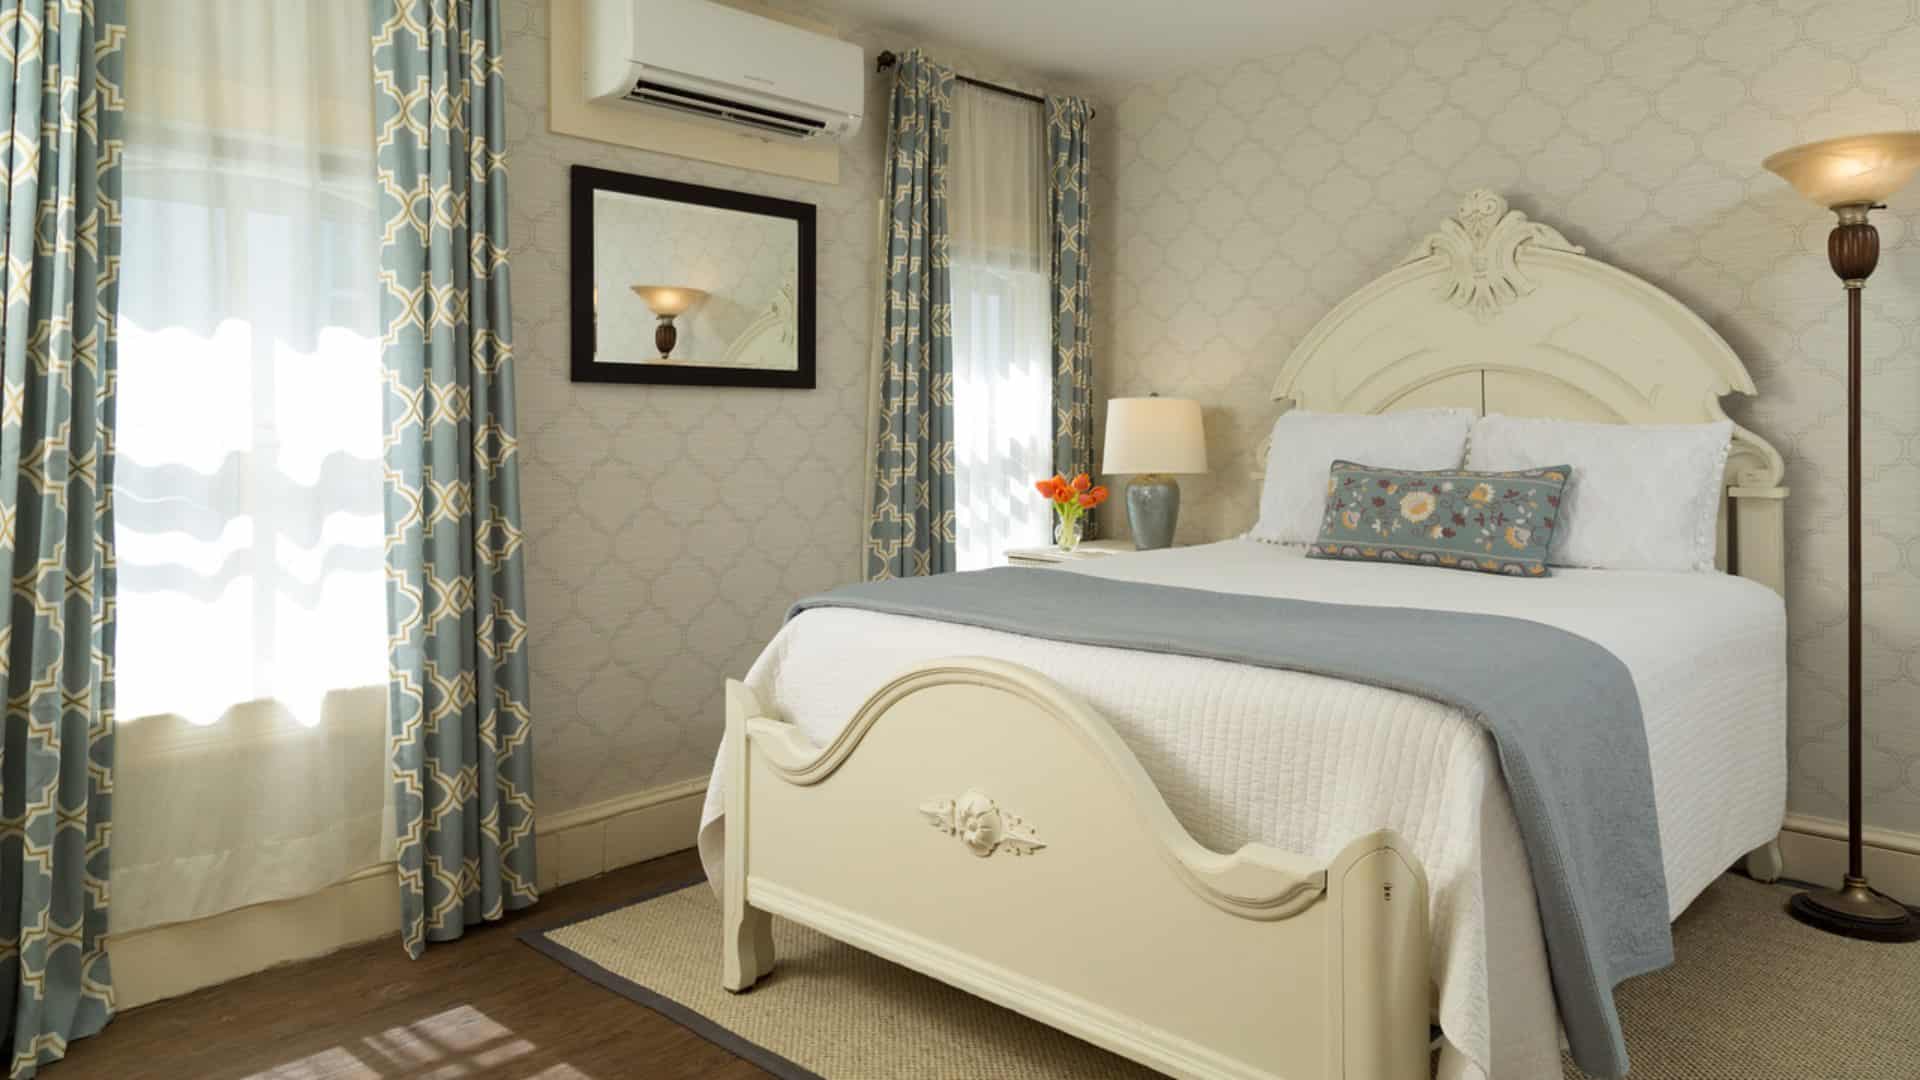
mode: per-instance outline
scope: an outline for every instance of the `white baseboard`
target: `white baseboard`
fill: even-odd
[[[1788,814],[1780,838],[1786,876],[1823,885],[1838,885],[1847,865],[1846,823],[1802,814]],[[1874,888],[1910,905],[1920,904],[1920,835],[1868,827],[1862,830],[1864,868]]]
[[[544,891],[597,875],[603,872],[693,847],[708,780],[704,776],[643,791],[547,817],[536,826],[539,837],[539,886]]]
[[[289,900],[259,904],[197,920],[108,937],[118,1009],[125,1010],[227,981],[285,963],[319,957],[349,946],[398,933],[398,908],[393,863],[370,867],[318,892]],[[539,841],[539,886],[543,891],[693,846],[707,781],[700,777],[542,818],[536,826]]]

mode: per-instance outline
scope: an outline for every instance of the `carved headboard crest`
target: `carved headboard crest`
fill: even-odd
[[[1401,262],[1401,266],[1437,254],[1448,259],[1449,271],[1439,290],[1441,297],[1470,312],[1483,321],[1497,315],[1504,306],[1534,291],[1535,285],[1518,267],[1517,252],[1527,244],[1583,255],[1585,248],[1572,244],[1555,228],[1529,219],[1525,213],[1510,209],[1506,198],[1491,190],[1475,189],[1463,198],[1454,218],[1442,222],[1438,231],[1428,234]]]

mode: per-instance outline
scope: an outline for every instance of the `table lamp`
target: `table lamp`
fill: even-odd
[[[1920,131],[1842,137],[1803,145],[1768,156],[1763,164],[1812,201],[1837,213],[1838,222],[1828,237],[1829,262],[1845,288],[1848,307],[1848,860],[1848,869],[1839,888],[1810,890],[1794,895],[1788,911],[1799,921],[1842,936],[1883,941],[1920,941],[1920,919],[1900,903],[1871,889],[1864,872],[1862,844],[1861,449],[1861,293],[1866,280],[1877,266],[1879,235],[1869,220],[1870,212],[1907,184],[1920,168]]]
[[[1148,397],[1109,399],[1103,451],[1103,472],[1110,475],[1131,475],[1126,500],[1129,525],[1136,547],[1142,550],[1165,548],[1173,543],[1181,494],[1177,483],[1169,474],[1199,474],[1208,471],[1201,407],[1195,400]]]
[[[645,302],[658,319],[655,334],[655,344],[663,360],[669,357],[677,341],[677,332],[673,321],[676,316],[683,314],[707,295],[704,290],[675,286],[633,285],[631,290]]]

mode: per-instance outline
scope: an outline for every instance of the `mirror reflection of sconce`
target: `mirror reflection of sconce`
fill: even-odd
[[[646,303],[658,320],[655,332],[655,344],[663,360],[669,357],[677,341],[677,331],[672,320],[690,309],[707,296],[704,290],[675,286],[633,285],[630,289]]]
[[[571,380],[575,382],[801,389],[815,388],[817,208],[811,204],[575,165],[569,168],[568,312]],[[656,348],[647,348],[650,322]]]

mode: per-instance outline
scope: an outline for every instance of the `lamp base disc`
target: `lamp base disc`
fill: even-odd
[[[1920,916],[1901,904],[1872,890],[1863,879],[1849,877],[1838,890],[1811,890],[1793,895],[1788,904],[1788,913],[1802,923],[1836,935],[1863,940],[1898,943],[1920,941]]]

